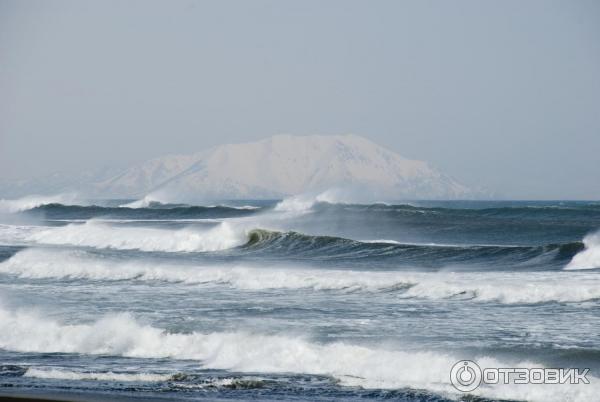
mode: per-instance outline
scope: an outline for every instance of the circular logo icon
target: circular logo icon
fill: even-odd
[[[479,366],[475,362],[468,360],[461,360],[452,367],[450,374],[450,380],[453,386],[458,390],[462,392],[469,392],[474,390],[481,384],[482,378],[482,372]]]

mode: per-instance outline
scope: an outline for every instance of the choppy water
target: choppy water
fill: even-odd
[[[410,401],[446,401],[465,397],[449,384],[450,367],[459,359],[470,359],[489,367],[590,367],[591,385],[514,385],[482,386],[473,393],[487,399],[577,401],[597,400],[600,389],[600,235],[600,204],[587,202],[420,202],[409,205],[348,205],[289,200],[282,202],[248,202],[211,206],[168,205],[154,204],[138,208],[122,207],[123,200],[90,205],[0,203],[0,288],[0,393],[53,392],[103,396],[107,398],[243,400],[351,400],[390,399]]]

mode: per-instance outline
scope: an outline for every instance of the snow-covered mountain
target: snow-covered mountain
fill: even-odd
[[[177,198],[229,199],[277,198],[301,193],[318,192],[333,188],[390,199],[446,199],[469,198],[473,195],[470,190],[451,178],[430,167],[426,162],[406,159],[364,138],[355,135],[311,136],[278,135],[255,142],[223,145],[191,155],[169,156],[154,159],[128,169],[122,173],[94,185],[97,195],[117,197],[142,197],[149,194],[161,194]]]
[[[316,195],[328,190],[328,197],[334,193],[339,201],[370,201],[412,199],[462,199],[485,197],[485,192],[475,192],[431,167],[426,162],[407,159],[364,138],[354,135],[306,136],[278,135],[255,142],[223,145],[188,155],[170,155],[153,159],[127,169],[107,168],[68,174],[56,174],[30,180],[0,182],[0,198],[12,198],[35,194],[40,195],[70,193],[89,199],[112,198],[144,198],[148,201],[181,202],[200,200],[256,199],[272,199],[301,194]]]

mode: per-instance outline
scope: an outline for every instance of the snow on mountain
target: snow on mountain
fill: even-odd
[[[125,197],[142,197],[149,194],[162,194],[168,197],[180,197],[204,199],[276,198],[308,192],[318,192],[333,188],[376,195],[381,199],[441,199],[471,198],[472,193],[469,189],[421,161],[409,160],[366,139],[355,135],[307,136],[278,135],[255,142],[224,145],[191,155],[169,156],[153,159],[95,185],[98,194]]]

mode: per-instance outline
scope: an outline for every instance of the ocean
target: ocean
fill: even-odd
[[[434,401],[465,400],[594,401],[600,396],[600,226],[600,202],[547,201],[425,201],[365,204],[326,203],[308,199],[290,199],[282,201],[242,201],[203,205],[144,203],[116,200],[80,205],[11,203],[0,216],[0,395],[51,395],[93,400],[286,400],[303,401],[366,400]],[[451,384],[450,371],[459,360],[471,360],[483,368],[589,368],[588,384],[482,384],[467,395]]]

